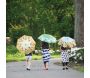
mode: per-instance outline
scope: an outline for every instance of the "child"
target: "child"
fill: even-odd
[[[67,50],[67,48],[63,47],[61,47],[61,56],[62,60],[63,70],[68,69],[67,64],[68,66],[69,58],[69,54]]]
[[[31,61],[32,57],[32,53],[28,53],[30,54],[25,54],[26,58],[26,70],[29,70],[30,72]]]
[[[50,57],[49,51],[49,47],[48,43],[44,42],[42,42],[42,51],[43,59],[45,70],[48,70],[48,64]]]

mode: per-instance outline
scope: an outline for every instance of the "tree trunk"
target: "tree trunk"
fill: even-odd
[[[74,33],[74,37],[76,41],[78,47],[84,47],[84,0],[75,0],[75,24]]]

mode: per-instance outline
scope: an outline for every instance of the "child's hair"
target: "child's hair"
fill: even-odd
[[[42,48],[44,49],[48,49],[49,48],[49,44],[46,42],[42,42]]]
[[[68,48],[64,47],[61,46],[62,51],[63,50],[68,50],[66,49]]]

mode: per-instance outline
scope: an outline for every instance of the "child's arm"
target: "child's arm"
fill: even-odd
[[[59,52],[62,52],[61,45],[59,50],[61,51]]]

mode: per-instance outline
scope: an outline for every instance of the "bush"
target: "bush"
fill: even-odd
[[[76,63],[84,63],[84,49],[79,49],[81,50],[76,51],[74,56],[70,57],[70,61],[72,61]]]
[[[24,53],[20,53],[14,45],[7,45],[6,50],[6,60],[7,62],[14,61],[20,61],[23,60],[21,61],[25,60],[25,59],[24,55],[25,57]]]
[[[16,47],[17,46],[11,45],[7,45],[6,49],[6,53],[9,54],[16,54],[18,51]]]

